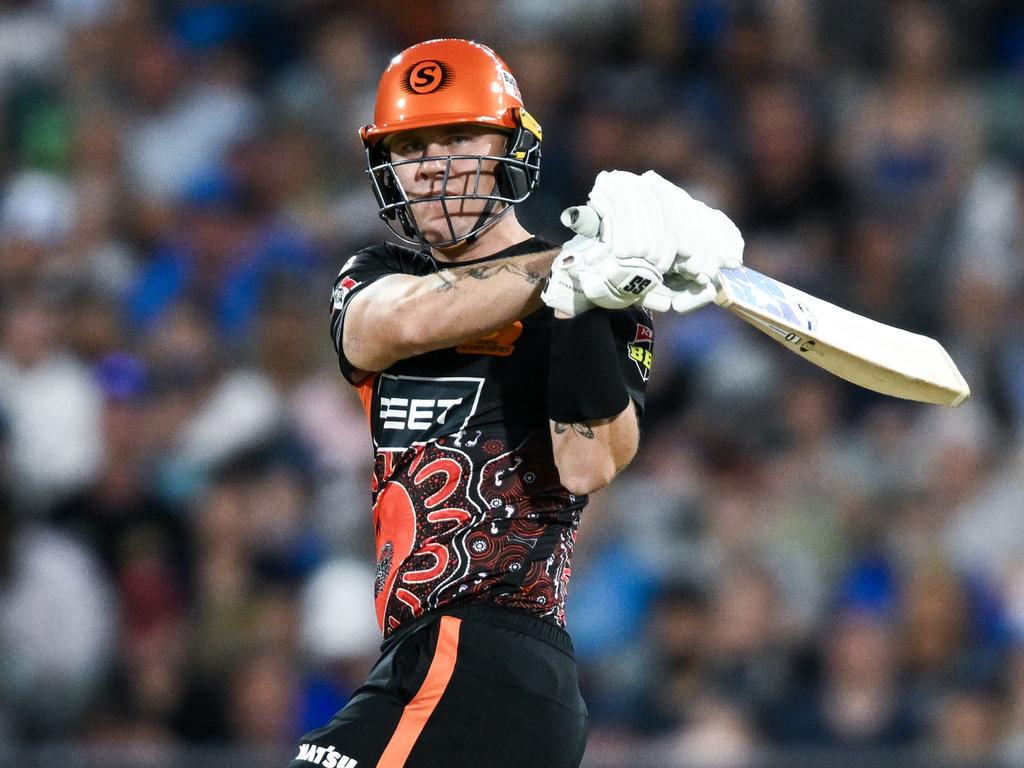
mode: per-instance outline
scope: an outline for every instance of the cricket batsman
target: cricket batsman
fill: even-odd
[[[291,768],[573,768],[581,763],[587,734],[587,710],[581,695],[564,612],[574,541],[589,494],[607,485],[637,452],[645,389],[653,358],[654,327],[647,307],[685,311],[707,302],[715,295],[709,279],[723,266],[739,266],[743,240],[730,221],[655,174],[601,173],[588,199],[601,221],[600,238],[577,236],[560,246],[533,236],[518,222],[515,209],[539,183],[542,128],[526,109],[511,69],[488,47],[462,39],[420,42],[394,57],[381,77],[373,122],[359,130],[379,211],[403,245],[388,242],[359,251],[344,263],[332,290],[330,328],[343,376],[360,392],[375,449],[371,486],[376,555],[375,607],[383,637],[382,654],[364,683],[328,724],[302,737]],[[673,291],[663,284],[666,271],[677,277]]]

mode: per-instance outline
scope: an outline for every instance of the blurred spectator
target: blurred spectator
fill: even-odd
[[[8,416],[10,424],[10,459],[14,493],[19,499],[37,508],[90,484],[98,471],[103,450],[103,441],[100,424],[102,397],[96,382],[88,368],[64,351],[54,304],[34,295],[23,295],[9,305],[3,314],[0,332],[0,407]]]
[[[769,572],[752,564],[736,563],[717,587],[710,607],[705,652],[708,673],[707,686],[742,707],[752,715],[762,715],[778,706],[791,686],[791,662],[785,623],[786,613],[780,606],[773,577]]]
[[[148,405],[151,394],[150,376],[140,359],[126,355],[111,355],[98,365],[98,375],[105,399],[103,422],[105,455],[94,485],[58,503],[50,514],[51,520],[79,537],[98,553],[112,580],[119,586],[123,637],[130,639],[159,625],[178,620],[185,611],[191,586],[192,541],[183,515],[150,489],[154,447],[147,429]]]
[[[5,662],[0,667],[0,710],[11,712],[9,726],[19,740],[58,739],[75,728],[91,702],[94,692],[103,681],[115,647],[117,610],[111,586],[88,548],[66,536],[34,524],[19,525],[6,491],[0,493],[0,644]]]
[[[851,124],[841,143],[859,203],[870,211],[899,211],[905,224],[920,235],[923,227],[935,226],[948,211],[955,189],[965,180],[968,167],[976,160],[979,149],[980,104],[958,78],[956,40],[950,19],[939,3],[907,2],[889,7],[889,43],[884,80],[842,106]]]
[[[189,301],[212,318],[223,343],[236,343],[251,329],[263,294],[275,280],[308,276],[317,265],[317,258],[300,233],[273,220],[261,219],[252,204],[249,192],[227,173],[215,171],[193,179],[182,200],[182,237],[160,247],[129,293],[127,308],[133,324],[142,331],[148,331],[175,302]]]
[[[12,2],[0,7],[0,98],[6,87],[17,81],[17,75],[52,76],[58,74],[58,68],[62,63],[66,31],[59,21],[40,4],[20,2]]]
[[[983,764],[998,759],[1004,715],[998,692],[983,689],[964,688],[953,690],[939,706],[937,729],[937,749],[947,758],[969,764]]]
[[[271,652],[253,654],[243,662],[232,677],[228,705],[229,734],[233,742],[246,746],[274,747],[297,739],[301,732],[297,716],[297,668],[290,658]]]
[[[900,687],[895,628],[883,617],[863,612],[847,612],[838,616],[826,632],[823,648],[821,681],[779,711],[774,731],[775,739],[780,743],[873,750],[884,747],[906,747],[913,743],[919,732]]]
[[[827,284],[828,270],[835,260],[848,194],[844,184],[831,163],[823,135],[825,121],[808,92],[796,84],[772,78],[749,84],[742,101],[742,149],[747,177],[742,180],[743,195],[735,203],[746,241],[745,261],[784,281],[788,280],[818,291]]]
[[[76,199],[71,185],[55,176],[40,172],[25,172],[3,184],[3,196],[0,202],[0,299],[8,300],[19,293],[33,288],[52,250],[63,246],[72,231],[76,214]]]
[[[759,742],[754,728],[741,708],[724,699],[709,694],[697,694],[692,705],[692,716],[684,727],[670,739],[662,754],[669,764],[698,765],[710,768],[737,768],[754,763]]]
[[[698,584],[679,579],[662,585],[651,609],[646,636],[648,655],[644,668],[642,698],[637,704],[631,726],[641,733],[659,734],[673,731],[687,720],[694,703],[708,685],[705,654],[708,648],[708,634],[709,598]]]
[[[186,59],[179,43],[165,31],[138,31],[126,49],[127,58],[123,63],[124,86],[132,101],[134,118],[126,135],[125,158],[134,191],[155,204],[166,203],[181,193],[192,178],[205,169],[216,164],[229,145],[255,126],[259,109],[258,104],[247,89],[245,63],[229,57],[210,60],[202,78],[189,79]]]
[[[634,548],[632,542],[619,534],[623,523],[621,511],[610,508],[608,494],[597,494],[591,499],[586,515],[589,524],[574,548],[583,552],[584,568],[574,568],[571,602],[567,603],[567,615],[574,628],[573,641],[576,657],[585,664],[580,683],[594,722],[613,724],[625,715],[629,700],[620,695],[622,681],[633,676],[636,659],[629,653],[633,634],[645,624],[655,584],[651,567]]]
[[[324,564],[312,574],[301,595],[301,644],[312,668],[302,684],[300,713],[300,733],[323,725],[346,704],[355,688],[362,683],[379,654],[380,636],[373,607],[364,597],[373,589],[373,571],[365,560],[337,559]]]

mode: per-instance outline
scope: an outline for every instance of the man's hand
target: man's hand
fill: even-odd
[[[721,268],[735,268],[741,266],[744,241],[737,227],[725,214],[696,200],[683,190],[652,171],[647,171],[641,177],[647,189],[657,201],[676,254],[672,264],[662,271],[678,273],[704,286],[709,285]]]
[[[578,235],[563,245],[561,252],[553,262],[547,284],[540,296],[545,304],[555,310],[556,314],[563,317],[573,317],[591,309],[594,305],[585,295],[580,284],[579,270],[583,263],[583,258],[578,258],[586,248],[594,245],[604,245],[595,239]]]
[[[744,242],[738,229],[726,215],[697,200],[653,171],[638,175],[623,171],[611,171],[598,174],[587,205],[597,216],[601,226],[594,229],[601,241],[608,244],[614,264],[591,260],[587,268],[579,273],[576,285],[597,305],[620,309],[629,298],[626,294],[631,291],[649,308],[662,311],[671,307],[681,311],[689,311],[714,299],[713,280],[721,268],[741,267]],[[653,266],[661,276],[678,275],[696,284],[662,286],[647,272],[643,260]]]
[[[717,292],[715,285],[711,283],[703,284],[679,274],[670,274],[665,278],[665,282],[654,288],[645,298],[643,303],[646,307],[655,311],[667,311],[671,310],[681,314],[687,313],[711,303],[715,299]]]
[[[638,255],[615,258],[610,243],[578,235],[565,244],[552,266],[551,275],[542,296],[545,303],[563,315],[572,317],[583,312],[595,305],[609,309],[621,309],[641,302],[650,308],[665,311],[671,307],[671,298],[661,293],[653,295],[655,289],[662,284],[662,275],[648,260]]]
[[[661,201],[659,188],[643,177],[624,171],[603,171],[595,178],[595,183],[589,194],[588,203],[601,219],[600,239],[610,246],[612,256],[617,260],[639,258],[647,261],[661,274],[667,272],[676,260],[677,245],[674,227],[666,216],[673,213],[672,208]]]

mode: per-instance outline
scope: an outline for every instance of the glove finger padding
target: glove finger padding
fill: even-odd
[[[717,294],[717,289],[712,283],[702,284],[690,280],[685,288],[674,290],[672,300],[672,308],[675,312],[684,314],[704,306],[714,301]]]
[[[666,229],[675,246],[677,255],[671,267],[665,270],[681,274],[703,285],[710,284],[720,268],[734,268],[742,265],[743,238],[735,224],[723,213],[704,204],[653,171],[648,171],[641,177],[656,196],[662,208]]]
[[[653,311],[664,312],[671,310],[683,314],[695,310],[712,302],[717,294],[717,289],[711,284],[703,285],[691,280],[686,280],[678,287],[672,288],[664,284],[659,285],[652,289],[643,299],[643,306]]]
[[[666,312],[672,310],[673,291],[663,284],[653,287],[643,298],[641,305],[649,310],[656,312]]]
[[[602,219],[601,240],[611,245],[612,253],[616,258],[642,256],[661,272],[667,270],[675,260],[675,241],[666,225],[663,215],[663,208],[653,190],[639,175],[622,171],[602,172],[597,177],[589,196],[589,205]]]

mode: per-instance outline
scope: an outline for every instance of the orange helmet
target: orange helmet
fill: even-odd
[[[539,180],[541,126],[525,109],[516,80],[503,60],[485,45],[462,39],[436,39],[413,45],[394,57],[382,75],[378,90],[373,124],[362,127],[359,132],[366,151],[369,172],[381,214],[400,238],[418,245],[426,244],[409,207],[411,203],[394,169],[397,164],[423,162],[423,158],[392,163],[387,148],[387,139],[397,133],[413,129],[460,124],[486,125],[510,135],[502,156],[478,156],[478,161],[496,161],[494,190],[485,194],[446,194],[445,190],[431,200],[483,199],[489,201],[479,221],[468,234],[457,237],[449,217],[450,241],[429,244],[440,248],[474,237],[518,203],[526,199]],[[402,224],[402,233],[393,227],[396,220]]]

